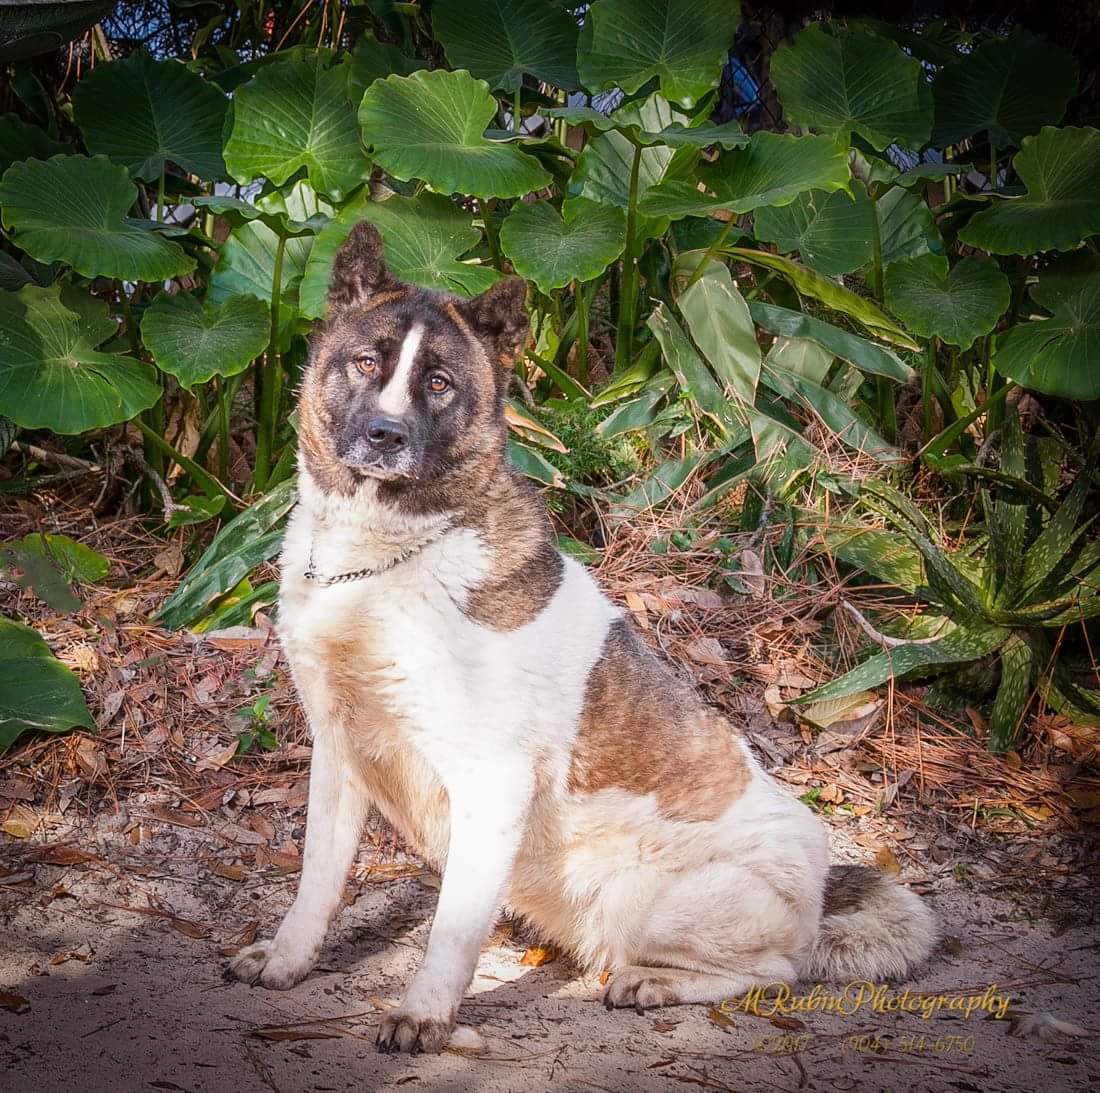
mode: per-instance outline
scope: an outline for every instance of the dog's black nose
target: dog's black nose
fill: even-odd
[[[392,419],[379,417],[369,422],[367,429],[367,436],[373,448],[383,452],[394,452],[404,447],[408,443],[409,435],[407,428],[400,422]]]

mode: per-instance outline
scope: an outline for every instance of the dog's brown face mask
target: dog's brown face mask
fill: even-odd
[[[524,283],[517,278],[501,281],[479,297],[466,300],[400,283],[386,269],[379,232],[368,222],[358,224],[334,262],[327,320],[316,336],[301,395],[299,435],[305,465],[322,491],[351,495],[369,479],[378,482],[378,497],[409,509],[426,510],[454,505],[452,494],[483,478],[502,458],[506,430],[503,414],[503,397],[509,373],[528,333]]]

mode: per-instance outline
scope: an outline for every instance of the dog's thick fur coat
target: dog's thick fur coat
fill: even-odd
[[[278,626],[314,740],[303,872],[297,899],[274,938],[243,950],[231,964],[238,978],[276,988],[292,987],[313,968],[355,854],[366,812],[373,804],[444,878],[426,955],[400,1007],[384,1016],[378,1036],[382,1050],[441,1050],[446,1044],[484,942],[503,903],[591,971],[612,970],[604,1002],[637,1008],[732,998],[754,985],[811,978],[899,977],[927,955],[937,934],[931,913],[918,897],[869,868],[828,866],[827,833],[813,813],[765,775],[737,731],[646,648],[582,566],[559,555],[538,498],[504,463],[503,392],[527,330],[522,282],[505,281],[471,302],[395,283],[384,266],[378,233],[363,223],[336,258],[329,319],[316,336],[300,402],[301,498],[286,530]],[[366,569],[374,574],[329,585],[324,578]]]

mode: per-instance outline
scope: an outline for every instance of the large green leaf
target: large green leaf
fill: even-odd
[[[352,202],[318,235],[302,277],[300,307],[305,316],[316,319],[324,315],[332,266],[337,252],[357,222],[366,218],[377,226],[382,236],[386,263],[393,275],[403,281],[464,296],[476,295],[488,288],[500,277],[491,267],[458,261],[459,257],[477,243],[481,236],[470,217],[450,199],[438,194],[423,193],[413,198],[395,196],[383,201],[370,201],[365,196]]]
[[[879,337],[906,348],[919,349],[919,345],[872,302],[819,273],[788,258],[762,251],[730,246],[726,251],[740,260],[778,273],[788,280],[802,295],[808,295],[854,319]]]
[[[725,435],[729,433],[731,422],[730,408],[723,391],[693,347],[684,331],[662,302],[649,316],[647,324],[660,344],[666,361],[677,377],[684,392],[690,396],[701,412],[711,419]]]
[[[18,554],[33,553],[50,560],[57,568],[66,580],[90,583],[100,580],[109,573],[110,563],[106,556],[64,534],[35,532],[16,540],[9,540],[3,544],[5,550],[10,550]]]
[[[871,258],[874,227],[874,208],[862,184],[853,183],[851,196],[841,190],[828,193],[816,190],[801,193],[789,205],[759,208],[754,215],[754,232],[757,238],[774,243],[782,253],[797,251],[805,264],[829,276],[844,274],[859,268]]]
[[[125,421],[158,401],[161,393],[154,368],[131,358],[98,352],[95,347],[116,332],[116,322],[108,316],[106,304],[70,289],[64,300],[58,285],[47,289],[28,284],[16,293],[0,291],[0,343],[4,348],[0,379],[0,413],[25,428],[47,428],[59,433],[75,434]]]
[[[740,13],[738,0],[597,0],[591,5],[581,34],[577,60],[582,85],[593,92],[619,86],[631,95],[656,77],[666,98],[689,107],[716,85],[739,23]]]
[[[297,488],[294,480],[288,480],[271,489],[264,497],[223,527],[154,617],[166,627],[176,629],[194,623],[221,597],[233,589],[259,564],[277,553],[282,537],[281,522],[297,500]]]
[[[892,186],[881,193],[873,204],[879,230],[881,262],[884,269],[896,261],[931,252],[942,253],[943,243],[928,204],[901,186]]]
[[[366,142],[372,146],[377,163],[399,180],[423,179],[439,192],[468,194],[482,198],[522,196],[551,183],[551,176],[534,158],[521,152],[514,143],[492,142],[483,135],[498,109],[486,82],[472,78],[467,72],[419,71],[408,77],[392,76],[371,85],[365,94],[358,114]]]
[[[192,271],[196,263],[179,246],[156,233],[125,223],[138,194],[125,168],[104,157],[56,156],[47,161],[29,160],[12,165],[0,180],[0,204],[4,226],[15,233],[15,243],[40,262],[63,261],[87,277],[103,276],[134,281],[159,281]]]
[[[40,126],[28,124],[13,114],[0,115],[0,175],[13,163],[25,159],[47,159],[54,155],[65,153],[70,150],[68,146],[52,139]]]
[[[10,619],[0,617],[0,752],[9,747],[23,731],[63,732],[75,727],[94,729],[95,725],[76,677],[54,656],[46,643],[36,631]]]
[[[617,207],[580,198],[570,202],[563,217],[547,202],[517,203],[501,227],[500,238],[503,251],[510,258],[517,273],[534,282],[544,294],[574,281],[587,281],[599,276],[623,251],[625,240],[625,214]]]
[[[717,163],[700,168],[699,177],[709,192],[700,192],[694,181],[669,180],[645,194],[639,204],[641,211],[650,216],[666,216],[676,219],[687,216],[707,216],[719,211],[742,214],[764,206],[782,204],[809,190],[833,191],[847,189],[850,181],[847,150],[830,137],[799,137],[762,131],[753,135],[748,144],[724,153]]]
[[[1027,191],[1023,197],[1000,200],[973,216],[958,234],[963,243],[995,253],[1029,255],[1044,250],[1069,251],[1090,236],[1100,233],[1100,131],[1093,128],[1062,128],[1045,127],[1035,136],[1024,138],[1020,151],[1014,156],[1013,165]]]
[[[677,304],[686,321],[693,340],[702,352],[719,380],[737,398],[750,405],[754,402],[761,361],[753,323],[745,301],[734,284],[728,268],[722,263],[712,263],[705,275],[679,293]],[[701,257],[697,251],[678,257],[676,264],[694,269]],[[672,281],[676,281],[675,266]]]
[[[222,158],[222,132],[227,106],[225,94],[177,61],[155,61],[143,47],[125,59],[95,66],[78,84],[73,95],[74,112],[90,153],[104,155],[130,169],[131,176],[149,181],[160,177],[167,160],[206,180],[225,178],[225,165]]]
[[[789,123],[844,136],[856,132],[879,151],[896,142],[916,148],[928,141],[932,122],[932,97],[920,62],[904,53],[896,44],[864,32],[835,32],[816,22],[800,32],[793,43],[781,46],[773,55],[770,73]]]
[[[231,376],[243,371],[267,347],[270,331],[270,317],[267,303],[248,295],[229,296],[220,306],[204,306],[187,292],[174,295],[161,294],[145,312],[141,326],[142,339],[161,369],[174,375],[185,389],[207,381],[214,375]]]
[[[950,344],[967,350],[978,337],[990,333],[1010,303],[1011,290],[1008,280],[993,261],[970,257],[964,258],[949,270],[947,257],[927,254],[892,264],[885,272],[885,301],[890,310],[902,320],[910,331],[924,337],[935,336]]]
[[[219,305],[235,295],[248,295],[270,303],[273,292],[279,235],[261,219],[242,222],[221,247],[216,265],[211,277],[206,299],[209,305]],[[280,280],[279,340],[284,345],[296,326],[301,326],[299,290],[314,240],[310,235],[303,235],[285,240]],[[257,205],[264,212],[301,223],[308,221],[328,208],[304,182],[299,182],[286,196],[276,193],[260,199]]]
[[[627,209],[630,177],[636,146],[626,134],[627,129],[640,142],[639,132],[658,133],[682,122],[685,117],[660,94],[656,93],[644,99],[619,108],[609,117],[614,127],[590,139],[578,158],[568,184],[567,206],[579,197]],[[642,197],[664,180],[687,177],[698,157],[698,151],[690,147],[674,148],[658,144],[641,148],[639,156],[637,194]],[[662,234],[667,228],[667,220],[639,216],[636,235],[642,239]]]
[[[474,76],[487,81],[490,87],[510,93],[520,88],[524,74],[530,74],[540,81],[568,90],[575,90],[578,85],[576,62],[578,25],[570,13],[558,0],[436,0],[432,7],[432,26],[453,68],[468,70]]]
[[[329,67],[321,54],[283,59],[264,67],[253,79],[234,92],[232,117],[225,146],[225,161],[231,175],[242,184],[263,176],[279,186],[303,169],[315,189],[338,200],[367,177],[369,166],[361,144],[354,110],[347,95],[348,69],[343,65]]]
[[[1080,276],[1068,285],[1042,275],[1030,294],[1035,302],[1052,311],[1050,318],[1017,324],[996,339],[993,362],[999,372],[1026,387],[1068,399],[1087,400],[1100,396],[1100,271]]]
[[[756,323],[774,334],[789,338],[808,339],[867,373],[885,376],[904,383],[914,374],[892,351],[815,317],[757,300],[749,301],[750,314]]]
[[[934,83],[935,121],[932,143],[941,148],[987,131],[998,148],[1019,144],[1023,137],[1036,133],[1044,126],[1059,123],[1077,85],[1077,66],[1072,56],[1053,43],[1037,38],[1018,28],[1007,39],[991,38],[942,69]]]

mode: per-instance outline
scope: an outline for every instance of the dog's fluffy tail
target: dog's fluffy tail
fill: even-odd
[[[825,886],[823,915],[818,934],[800,969],[802,979],[819,981],[865,979],[874,981],[901,978],[927,958],[938,938],[939,931],[932,911],[919,896],[896,883],[890,876],[868,867],[851,865],[833,865],[829,870]]]

